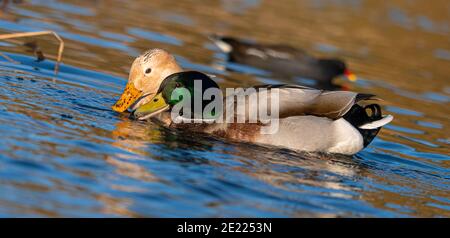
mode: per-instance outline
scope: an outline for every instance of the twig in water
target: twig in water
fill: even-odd
[[[57,63],[56,61],[54,72],[55,70],[55,74],[57,74],[59,70],[59,66],[62,59],[62,56],[64,48],[64,42],[60,36],[55,32],[51,31],[42,31],[38,32],[24,32],[16,33],[4,34],[0,34],[0,40],[13,39],[15,38],[32,37],[44,35],[52,35],[58,40],[60,44],[59,45],[57,59]],[[38,54],[38,58],[39,60],[39,56]]]
[[[24,43],[24,46],[28,47],[33,53],[36,57],[37,58],[36,61],[39,62],[40,62],[46,59],[46,58],[43,52],[39,46],[37,42],[38,41],[30,41],[32,42],[28,42]]]

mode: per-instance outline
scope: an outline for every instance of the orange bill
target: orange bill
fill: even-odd
[[[351,72],[351,71],[347,69],[348,70],[345,70],[344,74],[348,79],[349,80],[352,82],[355,82],[357,79],[356,75]]]
[[[117,112],[123,112],[129,108],[135,101],[141,97],[143,93],[139,90],[135,88],[134,84],[132,82],[128,82],[125,89],[120,98],[112,107],[113,110]]]

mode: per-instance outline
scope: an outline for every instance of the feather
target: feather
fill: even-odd
[[[382,118],[382,119],[375,121],[373,121],[369,123],[367,123],[361,126],[359,126],[360,129],[369,130],[379,128],[389,123],[393,120],[393,116],[391,115],[387,115]]]

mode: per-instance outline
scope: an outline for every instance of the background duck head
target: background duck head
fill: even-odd
[[[318,63],[323,68],[327,68],[326,72],[328,73],[328,77],[333,79],[333,78],[341,76],[346,76],[347,79],[352,82],[355,82],[357,79],[356,75],[351,72],[345,62],[339,59],[320,59],[319,58]]]
[[[182,68],[177,63],[174,57],[167,52],[161,49],[152,49],[147,51],[135,59],[130,70],[128,82],[120,98],[112,107],[113,110],[119,112],[123,112],[129,108],[132,110],[146,103],[150,100],[150,96],[155,94],[164,78],[172,74],[182,71]]]

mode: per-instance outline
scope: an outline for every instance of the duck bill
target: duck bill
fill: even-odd
[[[112,107],[113,110],[117,112],[123,112],[136,102],[136,100],[140,98],[143,94],[143,92],[135,88],[134,84],[132,82],[128,82],[123,93],[122,94],[120,98]]]
[[[138,108],[133,112],[132,117],[139,120],[144,120],[154,116],[160,113],[168,110],[170,106],[169,105],[165,100],[162,95],[162,93],[160,93],[153,97],[149,103],[143,105]]]
[[[348,70],[345,70],[344,74],[347,78],[349,81],[353,82],[357,81],[357,76],[351,72],[351,71],[347,69]]]

